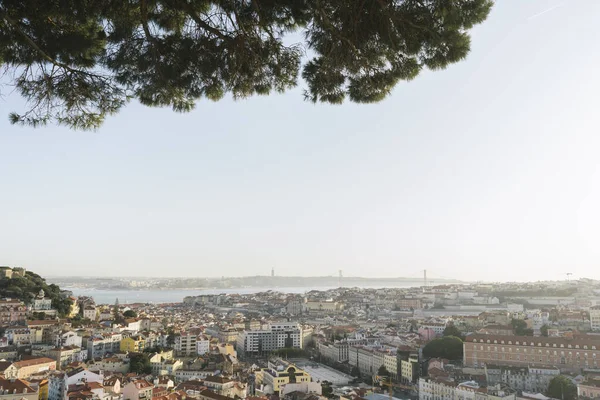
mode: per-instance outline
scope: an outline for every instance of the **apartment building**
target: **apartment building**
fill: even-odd
[[[56,370],[56,361],[47,357],[40,357],[25,360],[17,361],[11,364],[11,366],[6,369],[4,373],[5,378],[10,379],[27,379],[32,375],[41,372]]]
[[[518,391],[523,391],[531,393],[545,393],[548,388],[550,381],[556,376],[560,375],[560,369],[552,366],[544,367],[516,366],[501,366],[489,364],[485,366],[486,382],[490,385],[504,384]]]
[[[120,344],[123,338],[122,333],[106,333],[101,335],[84,338],[83,344],[88,351],[88,359],[105,358],[103,357],[108,354],[120,352]]]
[[[27,308],[25,304],[19,300],[15,299],[6,298],[4,299],[0,299],[0,326],[6,326],[15,325],[25,321],[27,312]]]
[[[466,337],[463,346],[464,351],[463,360],[465,366],[481,367],[487,364],[520,366],[545,367],[550,365],[558,367],[562,371],[577,371],[583,368],[598,368],[600,357],[600,336],[590,335],[574,335],[570,337],[540,337],[488,335],[474,334]]]
[[[318,350],[322,357],[332,361],[341,363],[349,361],[349,343],[346,341],[340,341],[335,343],[319,342],[318,341],[317,346]]]
[[[19,379],[5,379],[0,376],[0,400],[38,400],[38,391],[33,388],[29,383],[23,380]]]
[[[477,383],[473,381],[467,381],[458,384],[450,380],[435,378],[419,378],[418,382],[419,392],[419,400],[516,400],[515,392],[504,389],[499,386],[494,386],[482,387]]]
[[[143,352],[145,345],[145,338],[141,335],[137,335],[122,339],[119,347],[121,352]]]
[[[237,342],[237,352],[241,357],[248,356],[258,356],[268,354],[275,350],[283,348],[302,348],[302,331],[298,323],[275,323],[271,324],[267,330],[257,330],[251,331],[245,330],[239,334]]]
[[[198,354],[198,348],[197,344],[199,333],[194,331],[189,331],[187,332],[181,332],[181,334],[175,337],[174,349],[177,355],[184,356],[189,356]]]
[[[594,331],[600,331],[600,306],[592,306],[594,307],[590,307],[589,311],[591,330]]]

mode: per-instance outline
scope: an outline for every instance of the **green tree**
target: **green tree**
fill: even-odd
[[[137,313],[135,311],[131,310],[128,310],[123,313],[123,317],[128,318],[135,318],[137,317]]]
[[[511,324],[513,328],[515,335],[522,336],[533,336],[533,330],[529,328],[527,328],[527,324],[524,320],[518,319],[513,318],[511,321]]]
[[[545,337],[549,336],[548,335],[548,331],[549,329],[548,325],[544,324],[540,329],[541,335]]]
[[[132,353],[129,355],[130,361],[130,371],[139,374],[148,374],[152,373],[152,366],[150,362],[150,358],[148,353]]]
[[[358,366],[353,366],[351,371],[351,375],[355,377],[359,378],[361,377],[360,368],[359,370]]]
[[[378,368],[377,375],[381,377],[389,377],[390,375],[389,371],[388,371],[384,365],[382,365]]]
[[[463,356],[463,342],[460,338],[453,336],[444,336],[444,337],[432,340],[423,349],[423,355],[427,358],[444,358],[450,360],[460,360]]]
[[[577,388],[570,378],[560,375],[551,379],[546,395],[555,399],[566,400],[573,400],[577,399]]]
[[[8,70],[7,79],[29,104],[24,112],[10,114],[10,122],[35,126],[54,122],[78,129],[92,129],[101,125],[107,115],[116,113],[132,98],[147,106],[168,106],[179,112],[192,110],[197,99],[219,100],[229,93],[235,98],[282,92],[297,85],[300,72],[306,84],[305,99],[314,102],[340,103],[347,99],[360,103],[372,103],[384,99],[398,82],[413,79],[424,69],[439,70],[465,58],[470,48],[469,30],[486,19],[493,4],[493,0],[382,0],[364,1],[330,0],[309,1],[297,0],[242,1],[234,0],[115,0],[89,1],[3,0],[0,4],[0,64]],[[303,43],[289,44],[289,34],[303,38]]]
[[[453,336],[458,337],[464,340],[464,338],[463,334],[458,328],[453,325],[450,325],[446,327],[443,332],[443,336]]]
[[[330,382],[326,381],[322,381],[324,382],[321,382],[322,390],[322,395],[325,397],[329,398],[333,398],[333,389]]]

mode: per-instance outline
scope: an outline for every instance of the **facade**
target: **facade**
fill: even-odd
[[[304,305],[304,310],[308,313],[313,314],[324,313],[328,313],[337,314],[342,312],[344,308],[343,304],[338,302],[324,301],[307,301]]]
[[[45,357],[31,359],[19,361],[13,363],[12,366],[13,367],[11,375],[7,375],[5,370],[5,378],[12,379],[16,378],[19,379],[27,379],[32,375],[40,372],[51,371],[56,370],[56,361],[52,359]]]
[[[525,367],[501,366],[485,365],[486,379],[488,385],[504,384],[515,390],[533,393],[545,393],[548,388],[551,379],[560,374],[560,370],[556,367]]]
[[[83,317],[84,319],[88,319],[91,321],[96,321],[98,313],[97,312],[96,307],[92,306],[86,306],[83,310]]]
[[[532,337],[489,335],[474,334],[467,336],[463,344],[464,354],[463,362],[465,366],[481,367],[487,364],[520,366],[543,367],[550,365],[556,366],[562,371],[577,371],[583,368],[598,368],[600,361],[600,338],[593,335],[576,335],[571,338],[563,337]]]
[[[5,379],[0,377],[0,400],[38,400],[38,392],[33,388],[29,384],[29,383],[21,379]]]
[[[123,338],[121,333],[111,333],[97,336],[89,337],[84,340],[84,345],[88,352],[88,359],[104,358],[105,355],[118,352],[120,351],[120,343]]]
[[[588,382],[584,382],[577,385],[577,393],[579,399],[596,399],[600,398],[600,387],[593,383]]]
[[[272,393],[279,393],[282,387],[289,383],[298,383],[311,382],[311,378],[308,373],[300,369],[293,364],[279,359],[271,361],[269,361],[268,366],[262,370],[262,384],[271,389]]]
[[[318,350],[322,357],[332,361],[341,363],[349,361],[349,345],[347,341],[341,341],[333,343],[319,342],[318,341],[317,346]]]
[[[145,345],[145,341],[142,335],[139,335],[134,336],[122,339],[120,343],[120,352],[143,352]]]
[[[590,308],[589,312],[591,329],[593,331],[600,331],[600,306],[594,306]]]
[[[178,355],[185,356],[189,356],[199,354],[197,344],[198,334],[194,332],[182,332],[181,334],[175,337],[174,349]]]
[[[268,330],[243,331],[239,334],[237,342],[237,351],[240,356],[254,356],[265,355],[282,348],[302,348],[302,332],[298,323],[275,323],[270,325]]]
[[[123,400],[147,400],[152,399],[152,391],[155,385],[145,380],[136,380],[129,383],[123,387],[122,392],[123,396]]]
[[[9,326],[18,324],[25,321],[27,313],[27,308],[25,304],[19,300],[15,299],[6,298],[4,299],[0,299],[0,326]]]
[[[210,350],[210,341],[208,337],[204,335],[199,335],[197,338],[196,342],[196,346],[197,354],[199,355],[203,355],[209,352]]]

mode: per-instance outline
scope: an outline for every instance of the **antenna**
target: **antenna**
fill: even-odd
[[[571,273],[566,273],[567,277],[567,281],[570,281],[570,276],[574,274]]]
[[[427,272],[425,268],[423,271],[423,275],[424,274],[423,276],[424,278],[423,277],[424,281],[424,287],[427,287]]]
[[[341,268],[339,271],[339,278],[338,285],[341,289],[342,285],[342,280],[343,276]]]

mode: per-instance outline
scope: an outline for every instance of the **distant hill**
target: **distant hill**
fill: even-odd
[[[62,294],[59,286],[55,284],[47,284],[44,278],[30,271],[15,268],[16,273],[12,273],[14,270],[6,267],[0,267],[0,298],[11,298],[18,299],[29,305],[40,291],[43,290],[46,296],[52,300],[52,307],[57,310],[60,316],[66,316],[69,312],[72,304],[72,300]]]

